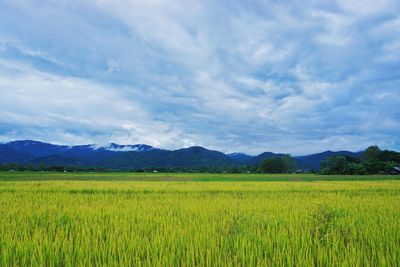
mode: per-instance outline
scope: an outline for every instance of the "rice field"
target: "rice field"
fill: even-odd
[[[233,180],[209,180],[194,181],[187,179],[191,174],[180,177],[160,175],[156,182],[143,179],[96,179],[90,180],[90,174],[83,179],[55,179],[27,176],[23,174],[7,174],[0,174],[0,266],[400,266],[400,181],[395,177],[378,177],[356,181],[342,179],[334,181],[308,181],[292,176],[276,182],[272,176],[260,176],[261,181]]]

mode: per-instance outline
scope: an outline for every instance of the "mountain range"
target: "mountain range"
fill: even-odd
[[[127,145],[121,145],[113,143],[104,146],[92,145],[80,145],[76,146],[56,145],[37,141],[27,140],[21,140],[0,144],[0,164],[11,163],[18,163],[25,164],[29,163],[36,164],[44,163],[51,166],[64,166],[97,167],[113,169],[138,169],[150,167],[170,168],[175,167],[217,167],[254,166],[258,164],[263,160],[270,157],[283,154],[269,152],[265,152],[255,156],[248,155],[243,153],[233,153],[227,154],[197,146],[175,150],[167,150],[153,147],[145,144]],[[318,170],[322,161],[330,156],[339,155],[346,155],[360,158],[364,152],[336,151],[338,152],[326,151],[321,153],[294,157],[298,169],[309,170]]]

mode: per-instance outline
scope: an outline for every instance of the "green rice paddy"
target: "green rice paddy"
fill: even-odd
[[[17,173],[0,173],[0,266],[400,266],[400,182],[396,176],[361,176],[273,175],[243,174],[161,174],[113,173],[95,174]]]

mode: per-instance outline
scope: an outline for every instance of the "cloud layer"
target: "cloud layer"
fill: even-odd
[[[0,141],[25,138],[69,144],[118,142],[123,143],[144,143],[170,149],[193,145],[199,145],[228,152],[241,151],[253,154],[265,151],[290,152],[297,155],[326,150],[359,150],[373,144],[392,149],[400,149],[400,7],[397,1],[333,1],[328,4],[324,1],[238,1],[150,0],[146,1],[122,0],[52,1],[0,0],[0,133]]]

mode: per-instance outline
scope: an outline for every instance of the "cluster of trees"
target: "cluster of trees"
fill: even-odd
[[[387,150],[383,151],[377,146],[370,146],[364,153],[361,159],[349,156],[334,156],[329,158],[322,162],[320,174],[368,174],[391,173],[393,168],[400,165],[400,153],[393,151]]]
[[[76,166],[48,166],[43,163],[37,164],[30,164],[10,163],[8,164],[0,164],[0,171],[40,171],[61,172],[103,172],[108,171],[107,169],[103,168],[99,168],[87,167],[87,168]]]
[[[39,171],[62,172],[108,172],[112,171],[145,172],[176,173],[241,173],[256,172],[256,167],[252,166],[220,166],[212,167],[214,166],[204,167],[149,167],[138,169],[112,169],[93,167],[65,166],[51,166],[43,163],[37,164],[26,163],[28,164],[12,163],[9,164],[0,164],[0,171]]]
[[[71,166],[51,166],[43,163],[39,164],[30,164],[32,163],[24,164],[15,163],[5,164],[0,164],[0,171],[40,171],[63,172],[102,172],[117,171],[140,172],[149,172],[172,173],[284,173],[293,172],[296,166],[295,162],[289,154],[284,156],[278,156],[269,158],[260,163],[258,166],[250,166],[246,165],[242,166],[213,166],[191,167],[149,167],[138,169],[127,169],[119,170],[103,168]]]
[[[274,156],[266,159],[262,161],[259,165],[257,172],[264,173],[291,173],[295,171],[296,171],[296,163],[295,161],[290,154],[279,156]]]

